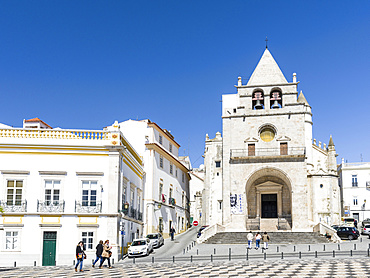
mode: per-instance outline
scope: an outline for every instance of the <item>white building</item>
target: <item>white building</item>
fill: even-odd
[[[370,162],[345,163],[343,158],[341,163],[338,167],[339,180],[339,184],[341,189],[342,203],[342,216],[349,216],[353,217],[358,220],[358,224],[365,219],[370,217]]]
[[[24,121],[24,128],[14,128],[2,125],[0,129],[0,199],[3,212],[0,216],[0,266],[12,265],[16,261],[18,265],[53,265],[71,265],[75,257],[76,244],[81,240],[85,241],[88,265],[95,256],[95,247],[99,240],[109,239],[113,249],[113,259],[118,260],[122,247],[136,237],[142,235],[143,196],[144,192],[142,179],[144,175],[141,158],[118,129],[118,125],[114,125],[108,130],[83,130],[53,129],[38,118]],[[122,205],[128,195],[129,210],[125,210]],[[121,190],[126,187],[127,191]]]
[[[338,184],[335,147],[331,136],[328,145],[316,142],[312,137],[312,128],[313,124],[311,108],[302,92],[298,95],[298,82],[295,72],[291,82],[287,81],[267,47],[250,78],[244,85],[240,76],[236,87],[237,93],[222,96],[222,113],[223,133],[219,133],[211,140],[207,134],[205,145],[205,193],[202,200],[205,204],[203,213],[208,225],[223,225],[225,231],[268,230],[311,231],[318,222],[338,223],[340,216],[340,195]]]
[[[168,131],[159,127],[156,123],[146,120],[137,121],[135,120],[128,120],[120,123],[120,129],[124,135],[143,158],[145,174],[144,184],[145,188],[144,203],[144,220],[145,224],[144,231],[145,234],[156,232],[162,232],[164,237],[168,237],[170,228],[173,226],[178,234],[188,229],[189,221],[189,170],[179,159],[179,149],[180,145],[174,140],[174,136]]]
[[[204,193],[204,173],[203,168],[195,168],[190,171],[191,180],[190,181],[190,215],[191,223],[196,220],[199,224],[199,226],[206,225],[204,220],[205,220],[203,216],[202,217],[203,206],[203,202],[202,197]]]

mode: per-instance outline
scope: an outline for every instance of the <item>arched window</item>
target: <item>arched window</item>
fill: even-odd
[[[260,109],[264,109],[264,95],[262,91],[254,91],[252,95],[252,108],[253,110]]]
[[[273,89],[270,94],[270,108],[273,109],[282,108],[282,95],[281,91],[275,89],[275,90]]]

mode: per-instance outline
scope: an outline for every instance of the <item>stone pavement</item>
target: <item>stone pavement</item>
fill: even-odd
[[[118,264],[115,268],[111,269],[106,268],[100,269],[94,269],[90,267],[86,267],[84,272],[75,272],[73,266],[65,267],[33,267],[11,268],[0,268],[0,277],[104,277],[162,277],[166,278],[175,277],[272,277],[370,277],[370,258],[365,257],[356,259],[344,259],[285,261],[263,262],[237,261],[227,263],[223,262],[213,263],[175,264]]]

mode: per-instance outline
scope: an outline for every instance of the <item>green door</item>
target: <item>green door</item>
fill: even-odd
[[[43,252],[42,265],[45,266],[54,266],[56,263],[55,259],[56,255],[56,239],[57,233],[55,232],[44,232],[43,239]]]

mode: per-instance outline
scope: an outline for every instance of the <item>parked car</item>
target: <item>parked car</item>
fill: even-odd
[[[129,258],[135,256],[148,256],[153,250],[153,246],[149,238],[142,238],[140,239],[136,239],[132,242],[130,247],[128,249],[128,256]]]
[[[352,227],[344,226],[339,226],[337,230],[337,234],[340,238],[345,239],[354,240],[352,239],[357,239],[359,236],[359,232],[356,228]]]
[[[362,229],[361,234],[364,235],[370,235],[370,224],[366,224],[366,225],[362,227]]]
[[[331,227],[336,230],[339,230],[337,229],[341,226],[337,225],[332,225]]]
[[[151,233],[146,236],[146,238],[150,239],[151,242],[153,246],[153,248],[157,248],[163,245],[164,245],[164,240],[163,236],[159,233]]]

